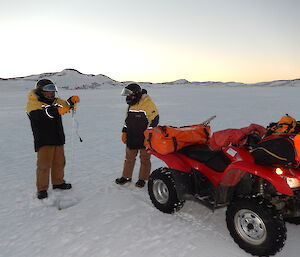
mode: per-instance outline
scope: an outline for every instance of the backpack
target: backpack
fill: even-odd
[[[294,133],[298,133],[300,124],[298,123],[297,122],[293,117],[287,114],[284,116],[282,116],[280,120],[276,123],[270,123],[266,130],[268,130],[266,136],[273,135],[289,134]]]
[[[261,165],[272,166],[277,165],[290,166],[296,164],[296,153],[294,141],[293,136],[289,136],[270,136],[266,137],[261,141],[250,151],[256,163]]]
[[[202,124],[197,124],[195,125],[186,126],[182,127],[162,126],[155,126],[157,127],[147,129],[144,133],[145,137],[145,145],[146,149],[150,149],[164,155],[170,153],[175,152],[181,149],[186,146],[196,144],[206,144],[209,142],[210,134],[210,127]]]

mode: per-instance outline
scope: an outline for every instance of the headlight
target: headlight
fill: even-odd
[[[283,170],[280,168],[276,168],[275,173],[276,171],[276,174],[281,176],[282,174],[283,176]]]
[[[296,178],[290,177],[289,178],[287,173],[286,175],[287,172],[286,172],[280,168],[276,168],[275,170],[276,174],[280,176],[281,178],[285,179],[290,188],[300,188],[300,180]]]
[[[291,188],[296,188],[300,187],[300,180],[295,178],[291,178],[287,177],[286,179],[287,183],[290,187]]]

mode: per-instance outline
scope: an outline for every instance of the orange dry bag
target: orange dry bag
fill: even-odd
[[[145,138],[145,148],[153,150],[161,154],[166,154],[177,151],[186,146],[196,144],[206,144],[209,142],[210,132],[210,126],[206,126],[202,124],[198,124],[194,125],[186,126],[182,127],[160,126],[155,127],[150,129],[148,129],[144,132]]]

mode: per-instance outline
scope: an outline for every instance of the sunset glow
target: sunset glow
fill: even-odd
[[[103,74],[119,81],[131,80],[136,81],[163,82],[184,79],[191,81],[233,81],[249,83],[286,79],[295,79],[300,77],[300,52],[299,47],[300,35],[298,31],[300,23],[300,2],[296,0],[281,1],[277,0],[270,1],[252,0],[245,1],[233,0],[218,0],[206,1],[202,0],[174,1],[139,1],[135,0],[123,1],[119,0],[105,1],[88,0],[84,1],[36,1],[5,0],[0,3],[1,54],[0,71],[0,78],[18,77],[47,72],[57,72],[67,68],[73,68],[88,74]]]

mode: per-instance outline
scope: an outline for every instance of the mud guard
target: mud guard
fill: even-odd
[[[198,171],[200,170],[191,169],[191,172],[188,173],[177,170],[172,170],[172,176],[174,180],[178,199],[182,200],[186,200],[192,198],[196,195],[201,196],[199,197],[206,196],[210,196],[213,200],[215,197],[215,190],[214,186],[210,180],[204,175],[200,172]]]
[[[293,196],[294,194],[292,190],[288,185],[285,180],[278,175],[273,171],[274,167],[272,168],[265,166],[255,164],[251,163],[246,163],[241,161],[237,162],[231,164],[226,170],[222,179],[219,185],[226,186],[233,186],[237,184],[246,172],[255,175],[264,179],[271,183],[277,191],[279,193],[287,195]]]
[[[194,185],[194,181],[193,174],[191,173],[184,172],[177,170],[171,170],[172,172],[172,176],[174,180],[177,194],[178,199],[181,200],[185,200],[189,198],[189,195],[193,195],[195,186]]]

